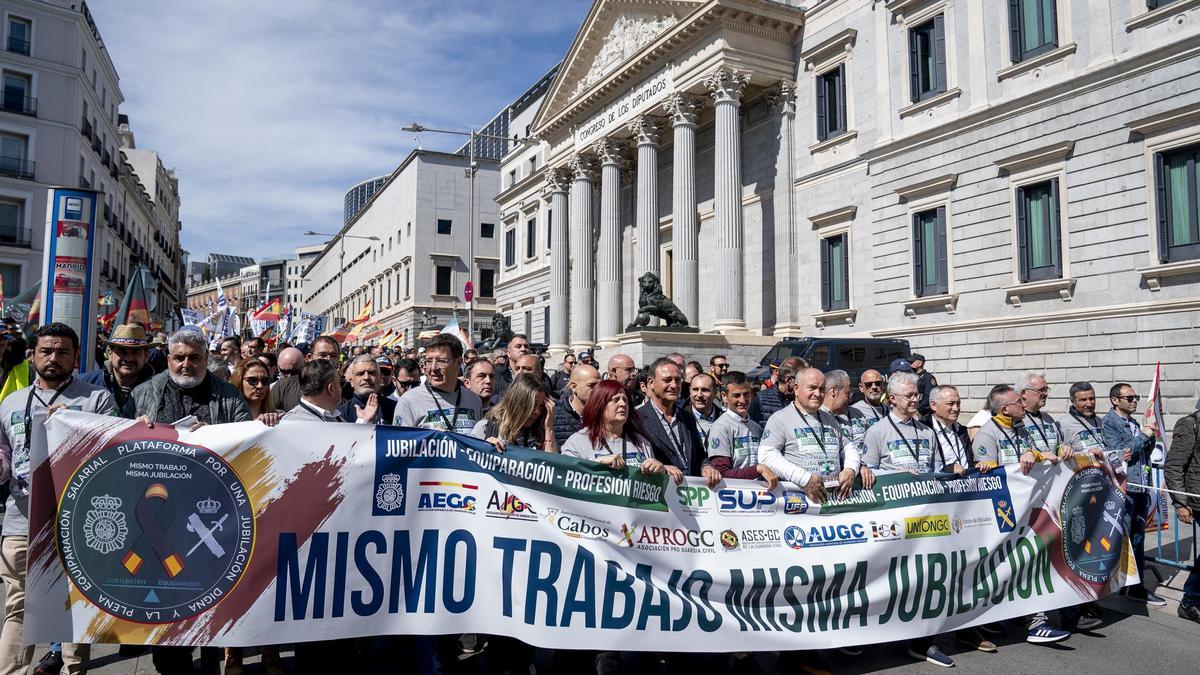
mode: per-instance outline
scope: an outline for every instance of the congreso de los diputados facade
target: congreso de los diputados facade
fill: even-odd
[[[1046,370],[1048,380],[1132,381],[1144,389],[1161,361],[1170,412],[1190,411],[1197,392],[1200,315],[1200,0],[809,0],[597,0],[526,126],[539,143],[519,145],[501,160],[498,202],[501,234],[495,307],[554,354],[588,347],[633,353],[642,361],[675,348],[689,355],[723,351],[744,364],[785,335],[906,337],[936,371],[978,402],[994,382],[1012,381],[1019,370]],[[698,331],[630,330],[648,271]]]

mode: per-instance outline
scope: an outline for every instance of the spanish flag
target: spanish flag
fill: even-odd
[[[140,264],[132,273],[124,297],[114,320],[116,325],[123,325],[136,323],[148,328],[150,323],[147,296],[143,282],[142,268]]]
[[[372,309],[372,301],[368,300],[362,309],[356,317],[348,322],[352,325],[360,325],[366,323],[370,317]]]
[[[266,303],[251,315],[251,319],[259,321],[276,322],[280,320],[282,313],[281,301],[277,298]]]

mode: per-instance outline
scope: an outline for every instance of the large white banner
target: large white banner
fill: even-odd
[[[35,449],[25,630],[28,640],[245,646],[387,634],[487,633],[509,635],[543,647],[662,651],[795,650],[899,640],[1086,602],[1134,581],[1136,574],[1125,535],[1122,495],[1105,466],[1038,466],[1027,476],[1001,469],[965,477],[892,474],[843,501],[814,504],[796,489],[732,480],[711,490],[695,479],[677,487],[662,478],[517,448],[498,455],[489,445],[459,436],[396,427],[286,422],[271,430],[255,422],[205,427],[193,432],[62,410],[46,423],[49,448]]]

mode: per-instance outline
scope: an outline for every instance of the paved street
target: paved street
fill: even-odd
[[[1021,627],[1013,622],[1006,624],[1008,635],[993,639],[1001,647],[998,654],[968,651],[946,639],[942,643],[943,649],[957,661],[956,673],[1087,673],[1091,675],[1136,673],[1151,668],[1154,673],[1182,673],[1195,672],[1200,625],[1178,618],[1175,609],[1185,574],[1170,578],[1156,590],[1170,601],[1166,608],[1149,608],[1117,598],[1105,599],[1105,625],[1092,632],[1074,635],[1066,642],[1053,646],[1034,646],[1024,642]],[[886,644],[874,649],[868,647],[862,656],[848,657],[835,653],[823,654],[801,661],[784,659],[780,672],[819,675],[827,673],[920,673],[939,672],[935,666],[915,662],[907,656],[903,644]],[[133,658],[120,657],[113,646],[100,646],[96,651],[90,672],[99,675],[151,675],[155,673],[149,655]],[[382,674],[413,672],[404,666],[391,667],[392,658],[380,658],[380,662],[369,672]],[[256,656],[248,660],[250,675],[258,675]],[[451,672],[476,673],[485,669],[481,666]],[[40,645],[34,658],[40,658],[46,649]],[[290,667],[292,655],[288,650],[284,663]]]

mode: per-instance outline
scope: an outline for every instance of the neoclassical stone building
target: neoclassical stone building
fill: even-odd
[[[1161,360],[1171,408],[1191,408],[1200,339],[1200,222],[1196,212],[1200,150],[1200,0],[817,0],[805,3],[762,0],[598,0],[589,11],[530,127],[542,146],[520,149],[502,160],[499,204],[505,247],[501,254],[496,306],[554,352],[593,345],[652,357],[674,347],[698,355],[724,349],[741,366],[782,335],[863,335],[907,338],[930,359],[930,366],[977,401],[995,382],[1010,381],[1022,369],[1045,369],[1061,396],[1070,380],[1091,379],[1104,391],[1116,379],[1143,386]],[[667,293],[701,332],[692,337],[625,331],[636,311],[639,277],[656,271]]]

